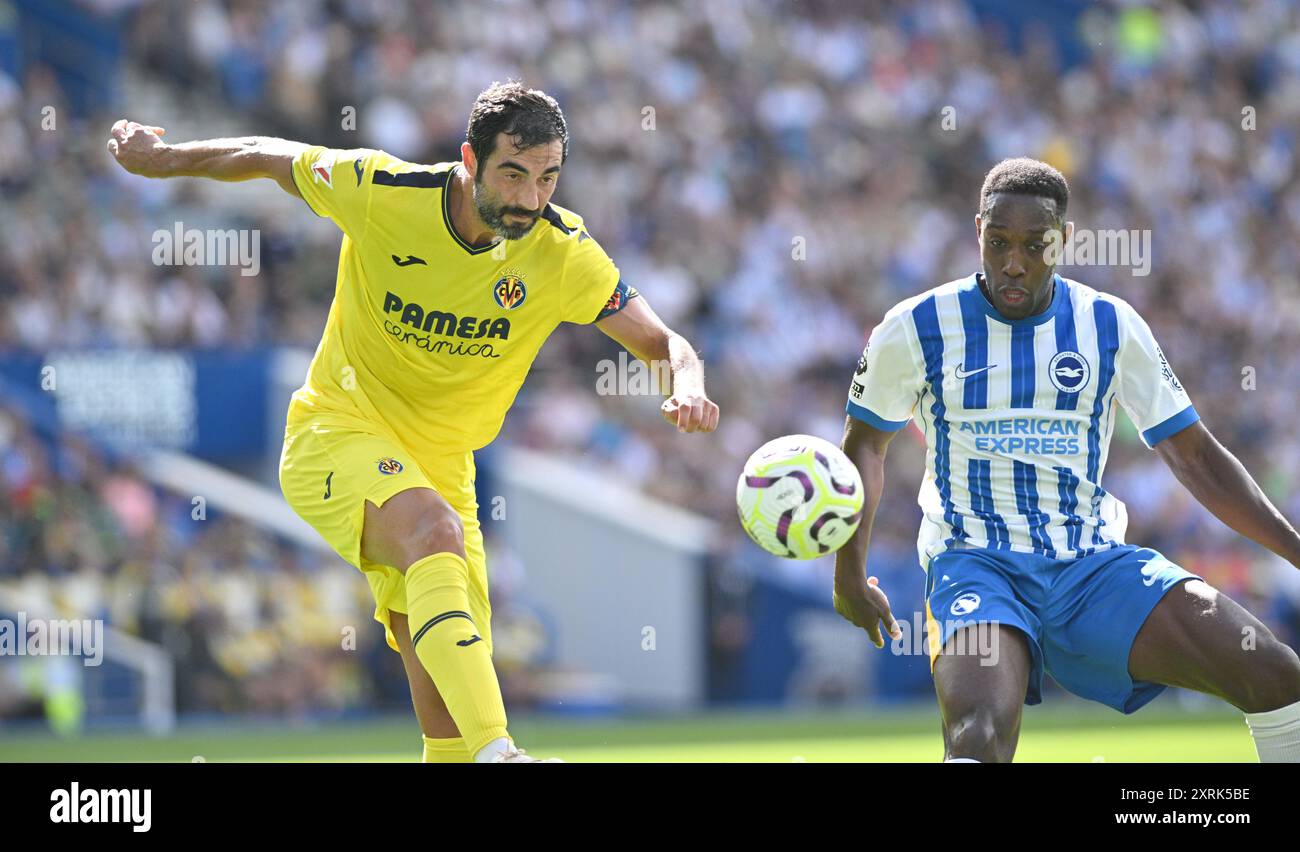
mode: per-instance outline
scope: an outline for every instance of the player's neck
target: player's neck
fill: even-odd
[[[461,165],[453,171],[453,179],[449,182],[447,190],[451,193],[449,206],[452,226],[460,238],[467,244],[476,248],[489,245],[496,241],[497,236],[480,217],[474,204],[472,180]]]

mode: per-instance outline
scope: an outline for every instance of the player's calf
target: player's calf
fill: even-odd
[[[423,734],[426,738],[441,739],[459,738],[460,734],[435,684],[418,659],[411,642],[411,632],[406,614],[393,611],[390,615],[392,628],[407,676],[412,696],[412,703]]]

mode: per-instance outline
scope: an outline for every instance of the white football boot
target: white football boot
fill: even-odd
[[[500,752],[493,758],[492,763],[505,763],[509,764],[518,763],[563,763],[564,761],[558,758],[552,758],[544,760],[528,756],[523,749],[517,748],[513,745],[504,751]]]

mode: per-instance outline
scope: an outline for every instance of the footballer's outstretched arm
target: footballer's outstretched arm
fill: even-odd
[[[1239,460],[1218,442],[1202,422],[1198,421],[1157,444],[1155,449],[1177,478],[1198,501],[1230,528],[1300,567],[1300,537],[1294,527],[1274,506]]]
[[[882,620],[890,637],[901,637],[901,631],[891,612],[887,597],[877,584],[878,578],[866,576],[867,553],[875,515],[884,488],[884,465],[888,445],[899,432],[878,429],[850,415],[846,417],[842,449],[858,468],[864,487],[864,500],[860,524],[852,537],[837,551],[835,560],[834,603],[836,611],[847,620],[866,631],[872,642],[879,648],[885,644],[878,626]]]
[[[226,181],[242,181],[257,178],[272,178],[289,194],[300,197],[292,176],[293,159],[309,146],[301,143],[270,137],[247,137],[205,140],[169,145],[160,140],[165,129],[121,119],[112,126],[108,148],[120,165],[129,172],[147,177],[204,177]]]
[[[599,329],[653,369],[659,364],[667,363],[671,372],[672,394],[660,409],[666,420],[683,432],[713,432],[719,423],[719,408],[705,393],[702,361],[688,341],[667,327],[650,307],[642,295],[634,298],[620,311],[596,322]]]

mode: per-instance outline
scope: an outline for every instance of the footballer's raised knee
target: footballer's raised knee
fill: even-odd
[[[946,722],[947,758],[972,758],[984,763],[1010,762],[1014,755],[1016,740],[1014,726],[999,719],[992,711],[985,709],[974,709]]]
[[[463,524],[456,510],[437,492],[428,488],[414,488],[397,493],[381,507],[367,502],[361,554],[368,560],[394,567],[405,573],[411,565],[433,554],[448,552],[465,557]]]
[[[416,528],[400,543],[400,557],[395,567],[404,572],[413,564],[433,554],[449,552],[465,557],[463,524],[455,511],[448,508],[434,508],[420,518]]]

